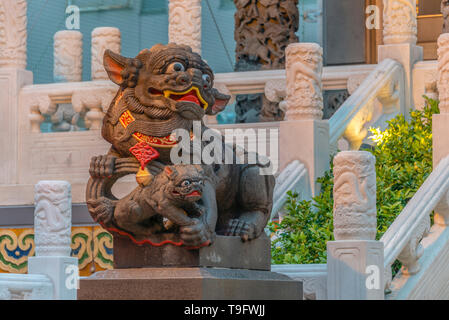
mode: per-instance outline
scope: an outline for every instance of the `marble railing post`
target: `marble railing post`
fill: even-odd
[[[75,82],[82,81],[82,36],[81,32],[73,30],[62,30],[55,33],[54,38],[54,82]]]
[[[376,187],[375,158],[371,153],[363,151],[345,151],[337,154],[334,160],[334,209],[333,207],[335,241],[327,242],[328,290],[328,299],[337,300],[384,300],[384,282],[383,243],[375,240],[377,223],[376,202]]]
[[[433,152],[433,167],[436,168],[442,159],[449,155],[449,125],[448,127],[449,119],[449,33],[443,33],[438,39],[438,71],[437,84],[439,95],[439,104],[440,114],[434,114],[432,122]],[[447,226],[449,225],[449,193],[435,210],[434,223]]]
[[[201,54],[201,0],[169,0],[169,42],[178,44],[179,45],[187,45],[191,47],[193,51]]]
[[[323,52],[321,47],[314,43],[295,43],[289,45],[286,50],[286,75],[287,87],[286,110],[286,120],[280,123],[280,159],[280,170],[283,170],[290,162],[298,160],[306,165],[309,175],[312,195],[316,195],[319,190],[315,180],[322,176],[329,167],[329,127],[328,122],[322,119],[323,112],[322,77],[323,62],[322,57]]]
[[[28,274],[43,274],[48,276],[52,280],[54,287],[54,299],[63,300],[71,300],[76,299],[77,295],[78,277],[78,258],[70,257],[71,247],[71,221],[72,217],[71,212],[71,184],[65,181],[40,181],[35,186],[35,201],[34,224],[36,252],[36,256],[28,258]]]
[[[16,184],[18,179],[17,165],[18,161],[18,140],[19,98],[20,89],[25,85],[32,84],[33,80],[33,76],[32,72],[25,70],[27,63],[26,57],[27,21],[27,1],[23,0],[0,0],[0,136],[3,137],[0,141],[0,184]]]
[[[106,49],[109,49],[116,53],[121,53],[121,34],[119,28],[107,27],[101,27],[93,29],[91,36],[92,40],[91,52],[92,56],[91,61],[91,76],[92,80],[108,80],[109,78],[104,68],[103,61],[103,56]]]
[[[384,44],[378,47],[378,58],[379,62],[388,58],[396,60],[404,65],[406,76],[406,118],[409,118],[409,111],[414,109],[413,88],[412,73],[414,64],[419,61],[423,61],[423,48],[417,45],[417,23],[416,0],[383,0],[384,9],[383,14],[383,40]]]

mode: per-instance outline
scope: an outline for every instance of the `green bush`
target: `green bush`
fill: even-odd
[[[377,191],[377,240],[381,237],[432,171],[432,115],[439,112],[437,101],[426,99],[427,103],[422,111],[417,110],[410,112],[410,121],[406,121],[405,117],[400,115],[389,121],[387,129],[383,131],[379,129],[370,129],[375,146],[371,149],[365,150],[372,152],[376,159]],[[321,194],[315,197],[311,201],[299,200],[298,194],[288,192],[288,198],[285,208],[285,216],[280,223],[273,222],[269,224],[270,229],[275,235],[272,245],[272,264],[303,264],[326,263],[326,242],[333,239],[333,218],[332,214],[333,204],[333,185],[332,164],[331,160],[331,168],[323,177],[317,180],[321,186]]]

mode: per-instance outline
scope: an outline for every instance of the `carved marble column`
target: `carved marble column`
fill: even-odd
[[[417,44],[417,23],[416,0],[384,0],[383,27],[384,44],[395,44],[404,43]]]
[[[27,62],[27,47],[27,4],[26,0],[2,0],[0,3],[0,68],[10,68],[25,69]]]
[[[384,261],[383,242],[375,241],[376,231],[376,189],[375,158],[371,153],[362,151],[345,151],[337,154],[334,160],[334,188],[333,192],[334,198],[334,231],[335,241],[327,242],[327,263],[328,277],[327,281],[328,299],[337,300],[384,300]]]
[[[280,122],[280,160],[280,166],[281,170],[294,160],[298,160],[306,165],[309,176],[312,195],[319,194],[319,186],[316,182],[317,178],[323,176],[324,172],[329,169],[329,125],[327,121],[322,120],[323,108],[322,82],[321,78],[323,66],[322,61],[322,49],[318,44],[310,43],[295,43],[289,45],[286,50],[286,99],[284,103],[286,107],[286,120]]]
[[[65,181],[41,181],[35,185],[35,217],[34,224],[35,234],[36,256],[70,256],[71,228],[71,187],[69,183]]]
[[[333,212],[334,218],[334,235],[336,240],[375,240],[377,223],[376,204],[376,189],[375,158],[371,153],[363,151],[345,151],[337,154],[334,159],[334,190],[333,188],[334,202]]]
[[[441,12],[443,16],[443,22],[444,20],[442,33],[449,33],[449,0],[442,0],[441,3]]]
[[[103,65],[103,57],[105,49],[109,49],[116,53],[121,54],[121,34],[119,28],[107,27],[100,27],[94,29],[91,36],[92,40],[91,52],[92,56],[91,61],[91,76],[92,80],[107,80],[109,79]]]
[[[438,98],[440,102],[439,104],[440,114],[434,114],[432,122],[433,150],[433,167],[436,168],[442,159],[449,155],[449,139],[447,138],[449,134],[449,129],[448,125],[449,119],[449,41],[449,33],[443,33],[438,39],[438,65],[437,84],[439,96]],[[444,225],[449,225],[449,192],[437,207],[435,210],[434,220],[435,224]]]
[[[318,120],[322,119],[323,113],[323,106],[322,83],[321,79],[323,67],[323,62],[322,58],[323,52],[322,48],[316,43],[295,43],[288,46],[286,50],[286,66],[287,88],[287,103],[286,120]]]
[[[0,115],[0,136],[3,137],[0,141],[0,185],[5,184],[16,184],[18,181],[18,141],[19,97],[19,93],[22,87],[26,85],[32,84],[33,76],[30,71],[25,70],[27,63],[27,0],[0,0]]]
[[[401,63],[405,69],[406,77],[406,104],[405,117],[409,120],[409,111],[421,106],[414,106],[413,89],[413,80],[412,73],[415,63],[423,60],[423,48],[417,45],[417,23],[416,0],[383,0],[384,7],[383,16],[383,45],[378,46],[378,61],[380,62],[386,59],[393,59]]]
[[[194,52],[201,54],[201,0],[169,0],[169,42],[186,45],[190,46]]]
[[[54,82],[73,82],[82,81],[82,36],[81,32],[73,30],[63,30],[57,32],[54,36]]]
[[[447,138],[449,131],[447,124],[449,120],[449,34],[445,33],[440,35],[438,39],[438,62],[437,83],[440,114],[433,115],[432,129],[433,135],[433,162],[434,168],[439,164],[440,160],[446,157],[449,153],[449,141]]]
[[[441,34],[438,40],[438,76],[437,83],[439,95],[439,102],[440,113],[449,113],[449,33]]]
[[[78,270],[78,258],[70,257],[72,207],[71,198],[71,186],[69,182],[63,181],[39,181],[35,186],[35,210],[34,231],[35,235],[36,255],[28,258],[28,273],[33,274],[43,274],[48,276],[52,280],[54,287],[54,299],[76,299],[77,292]]]

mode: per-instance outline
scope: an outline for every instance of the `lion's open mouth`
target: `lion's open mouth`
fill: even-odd
[[[207,109],[208,105],[207,101],[201,96],[200,90],[196,87],[192,87],[187,90],[183,92],[177,92],[169,90],[165,90],[162,92],[158,90],[154,89],[151,89],[150,93],[154,95],[162,95],[162,94],[167,98],[169,98],[176,101],[183,101],[190,102],[194,103],[205,110]]]
[[[187,195],[187,197],[200,196],[201,196],[201,193],[200,192],[195,190],[195,191],[192,192]]]

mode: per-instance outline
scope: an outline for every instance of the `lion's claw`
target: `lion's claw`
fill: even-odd
[[[247,241],[255,238],[255,225],[251,223],[248,223],[245,221],[237,219],[231,219],[228,224],[227,228],[224,233],[225,236],[240,236],[243,241]]]
[[[111,177],[114,172],[115,168],[115,162],[116,158],[115,156],[107,155],[103,155],[99,156],[95,156],[91,158],[90,167],[89,172],[92,178],[106,178]]]

